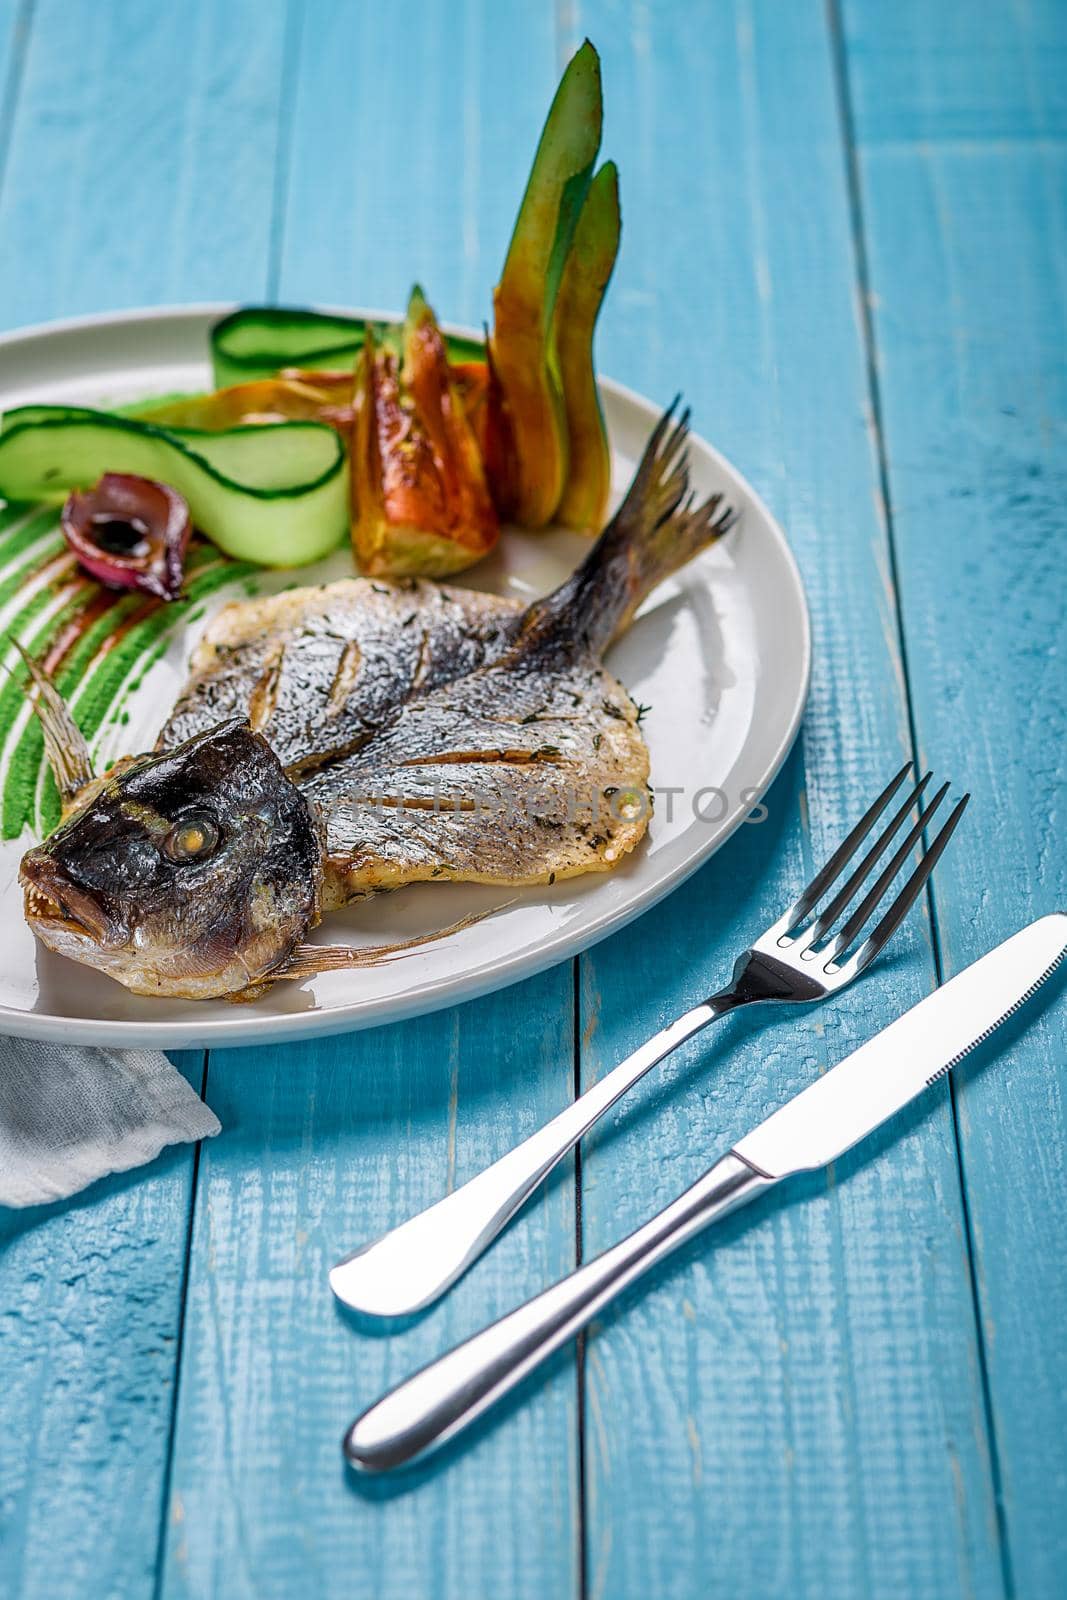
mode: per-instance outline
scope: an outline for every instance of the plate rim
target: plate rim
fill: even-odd
[[[43,1042],[74,1042],[115,1048],[212,1049],[295,1042],[392,1024],[471,1001],[536,975],[590,949],[660,903],[723,847],[772,785],[796,739],[808,700],[812,661],[812,627],[806,591],[798,563],[782,526],[745,475],[717,448],[698,434],[692,436],[715,464],[736,479],[763,518],[785,564],[799,606],[802,652],[787,724],[753,799],[738,804],[713,840],[665,872],[625,906],[605,912],[578,930],[549,937],[534,951],[517,952],[488,968],[461,978],[446,977],[431,981],[407,999],[395,995],[276,1016],[243,1015],[186,1022],[72,1018],[22,1011],[0,1002],[0,1034]],[[190,302],[95,312],[46,321],[0,333],[0,349],[57,335],[138,323],[218,319],[251,302]],[[625,404],[658,414],[653,401],[615,380],[598,375],[598,387]],[[302,309],[375,320],[397,320],[396,312],[314,303]],[[443,329],[461,336],[480,337],[478,330],[444,321]]]

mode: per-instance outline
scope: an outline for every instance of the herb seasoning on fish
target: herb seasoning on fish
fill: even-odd
[[[599,659],[652,588],[726,531],[735,519],[717,496],[693,506],[683,457],[688,417],[673,425],[669,411],[656,427],[623,505],[569,581],[525,610],[513,601],[416,580],[393,584],[355,580],[230,605],[219,614],[193,658],[191,679],[160,736],[157,753],[118,765],[104,780],[90,779],[85,744],[50,683],[34,668],[35,704],[68,814],[58,830],[21,864],[27,919],[47,947],[98,968],[137,992],[196,998],[247,993],[274,979],[373,963],[426,940],[368,950],[304,944],[320,915],[366,893],[422,880],[546,886],[581,873],[611,870],[640,841],[648,825],[648,755],[633,702]],[[634,803],[603,801],[621,791]]]

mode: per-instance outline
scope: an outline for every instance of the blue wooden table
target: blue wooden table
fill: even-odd
[[[749,474],[788,530],[811,597],[816,669],[805,727],[759,827],[749,827],[660,908],[586,957],[488,999],[395,1028],[304,1045],[183,1060],[223,1122],[223,1136],[61,1205],[0,1222],[0,1595],[26,1600],[174,1597],[662,1597],[1062,1597],[1067,1585],[1067,1181],[1062,992],[859,1152],[735,1219],[659,1273],[460,1448],[406,1480],[357,1484],[341,1468],[341,1427],[387,1385],[611,1241],[680,1189],[744,1126],[1029,917],[1064,904],[1064,536],[1067,531],[1067,12],[1049,0],[411,0],[406,6],[302,0],[0,0],[0,321],[5,327],[125,305],[228,298],[401,306],[412,279],[424,281],[443,317],[482,321],[535,139],[563,61],[587,33],[604,56],[607,152],[621,165],[625,243],[599,336],[600,369],[656,398],[684,389],[699,427]],[[442,1306],[391,1338],[356,1329],[333,1306],[324,1273],[340,1249],[401,1219],[505,1149],[721,976],[723,959],[785,902],[889,773],[914,753],[976,796],[926,907],[873,977],[846,1001],[800,1019],[735,1021],[681,1054],[602,1128]]]

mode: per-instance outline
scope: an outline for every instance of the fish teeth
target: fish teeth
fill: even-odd
[[[62,916],[62,907],[51,897],[34,885],[29,885],[26,890],[26,904],[28,912],[34,916]]]

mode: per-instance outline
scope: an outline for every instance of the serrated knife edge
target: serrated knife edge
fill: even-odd
[[[734,1153],[760,1173],[772,1179],[825,1165],[848,1149],[951,1070],[1017,1012],[1054,973],[1067,953],[1067,915],[1055,912],[1028,925],[949,980],[804,1089],[734,1145]],[[983,979],[987,979],[1002,1007],[990,1017]],[[964,1009],[983,1011],[971,1032]],[[1008,1003],[1014,975],[1018,987]]]
[[[951,1070],[982,1044],[1013,1015],[1020,1010],[1055,972],[1067,954],[1066,943],[1046,969],[1016,1001],[995,1021],[925,1081],[930,1086]]]

